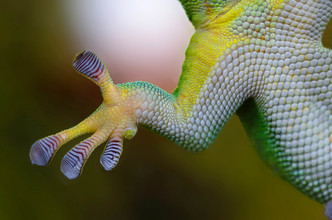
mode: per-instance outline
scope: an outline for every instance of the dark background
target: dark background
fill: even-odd
[[[31,1],[6,1],[1,3],[0,24],[1,29],[0,42],[1,57],[0,102],[0,219],[231,219],[324,219],[323,206],[303,195],[278,177],[260,160],[237,117],[233,116],[211,147],[202,153],[189,153],[164,138],[141,127],[133,140],[125,142],[124,151],[117,168],[110,172],[105,172],[98,161],[103,147],[98,147],[88,161],[83,173],[78,179],[72,181],[65,179],[60,170],[60,162],[65,153],[81,139],[69,143],[61,148],[50,165],[46,167],[36,167],[31,164],[29,158],[29,147],[38,139],[75,125],[95,110],[102,100],[98,87],[72,70],[71,63],[74,56],[81,49],[77,39],[68,29],[68,18],[64,17],[62,1],[29,0]],[[331,21],[324,36],[324,45],[332,49],[332,26]],[[174,88],[177,82],[170,78],[172,85],[160,84],[166,89]],[[113,73],[114,82],[129,81]],[[129,63],[124,70],[117,70],[125,72],[132,68]],[[141,65],[148,70],[149,65]]]

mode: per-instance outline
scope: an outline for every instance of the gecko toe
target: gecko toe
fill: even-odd
[[[81,142],[81,143],[77,145],[73,148],[66,154],[62,160],[61,165],[61,170],[66,177],[70,179],[74,179],[78,177],[80,174],[85,163],[92,151],[95,146],[94,145],[93,141],[90,140],[92,139],[88,139]]]
[[[107,138],[106,134],[104,130],[100,130],[87,139],[83,141],[70,150],[64,157],[62,160],[61,165],[61,170],[66,177],[70,179],[74,179],[78,177],[80,175],[87,160],[93,151],[96,147],[107,139]]]
[[[82,161],[82,154],[81,156],[78,152],[76,155],[73,151],[71,151],[65,155],[61,163],[61,170],[64,175],[69,179],[74,179],[78,177],[80,175],[82,168],[83,165],[81,161]]]
[[[104,168],[104,169],[108,171],[113,169],[117,164],[121,155],[122,151],[122,145],[123,141],[121,138],[117,137],[113,138],[108,142],[108,143],[105,150],[100,159],[100,162]]]

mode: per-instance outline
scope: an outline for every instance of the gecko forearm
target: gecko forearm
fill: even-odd
[[[181,102],[173,95],[168,93],[156,86],[145,82],[136,82],[119,85],[120,88],[127,90],[129,95],[133,92],[135,100],[139,100],[135,112],[136,119],[138,123],[149,128],[173,141],[185,149],[193,151],[200,151],[206,149],[215,139],[225,124],[249,95],[254,93],[255,89],[248,86],[248,82],[237,77],[223,75],[220,67],[220,63],[218,63],[207,79],[206,85],[202,89],[187,118],[185,112],[188,107],[187,103]],[[248,74],[248,69],[240,72],[240,74]]]
[[[134,82],[120,85],[118,86],[129,91],[128,92],[130,97],[130,92],[136,95],[135,99],[139,101],[135,110],[135,116],[138,124],[145,126],[173,141],[188,150],[197,151],[205,149],[214,139],[217,133],[216,130],[219,121],[216,119],[220,118],[217,114],[213,115],[206,108],[205,114],[200,111],[193,111],[193,115],[188,118],[185,118],[183,112],[183,106],[177,104],[177,101],[174,95],[170,94],[156,86],[145,82]],[[207,120],[203,120],[203,118],[210,118]]]

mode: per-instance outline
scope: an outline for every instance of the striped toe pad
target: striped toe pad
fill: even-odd
[[[106,170],[111,170],[116,166],[118,162],[122,152],[122,148],[123,140],[120,138],[112,138],[108,143],[104,152],[101,157],[100,162],[105,169]]]
[[[48,164],[52,158],[57,149],[59,148],[61,144],[61,140],[59,136],[58,135],[54,135],[39,140],[33,144],[30,150],[30,157],[32,164],[35,164],[39,166],[44,166]]]
[[[93,136],[83,141],[70,150],[64,157],[62,160],[61,165],[61,170],[66,177],[70,179],[74,179],[78,177],[82,171],[84,165],[88,158],[92,152],[97,146],[99,144],[95,143],[99,141],[96,139],[97,138]]]
[[[92,79],[93,80],[98,82],[103,74],[104,74],[106,69],[105,68],[101,60],[93,53],[89,51],[83,51],[76,56],[76,58],[73,63],[73,67],[79,72]]]

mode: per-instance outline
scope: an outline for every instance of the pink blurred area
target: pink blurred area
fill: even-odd
[[[119,83],[131,81],[146,81],[157,85],[170,92],[174,90],[181,72],[186,47],[188,46],[190,38],[194,31],[193,27],[186,16],[184,11],[179,2],[175,0],[164,0],[160,1],[150,0],[128,0],[116,1],[98,0],[94,1],[88,0],[65,1],[65,16],[67,16],[68,26],[74,37],[75,47],[78,51],[86,49],[93,51],[102,59],[108,68],[115,83]]]

